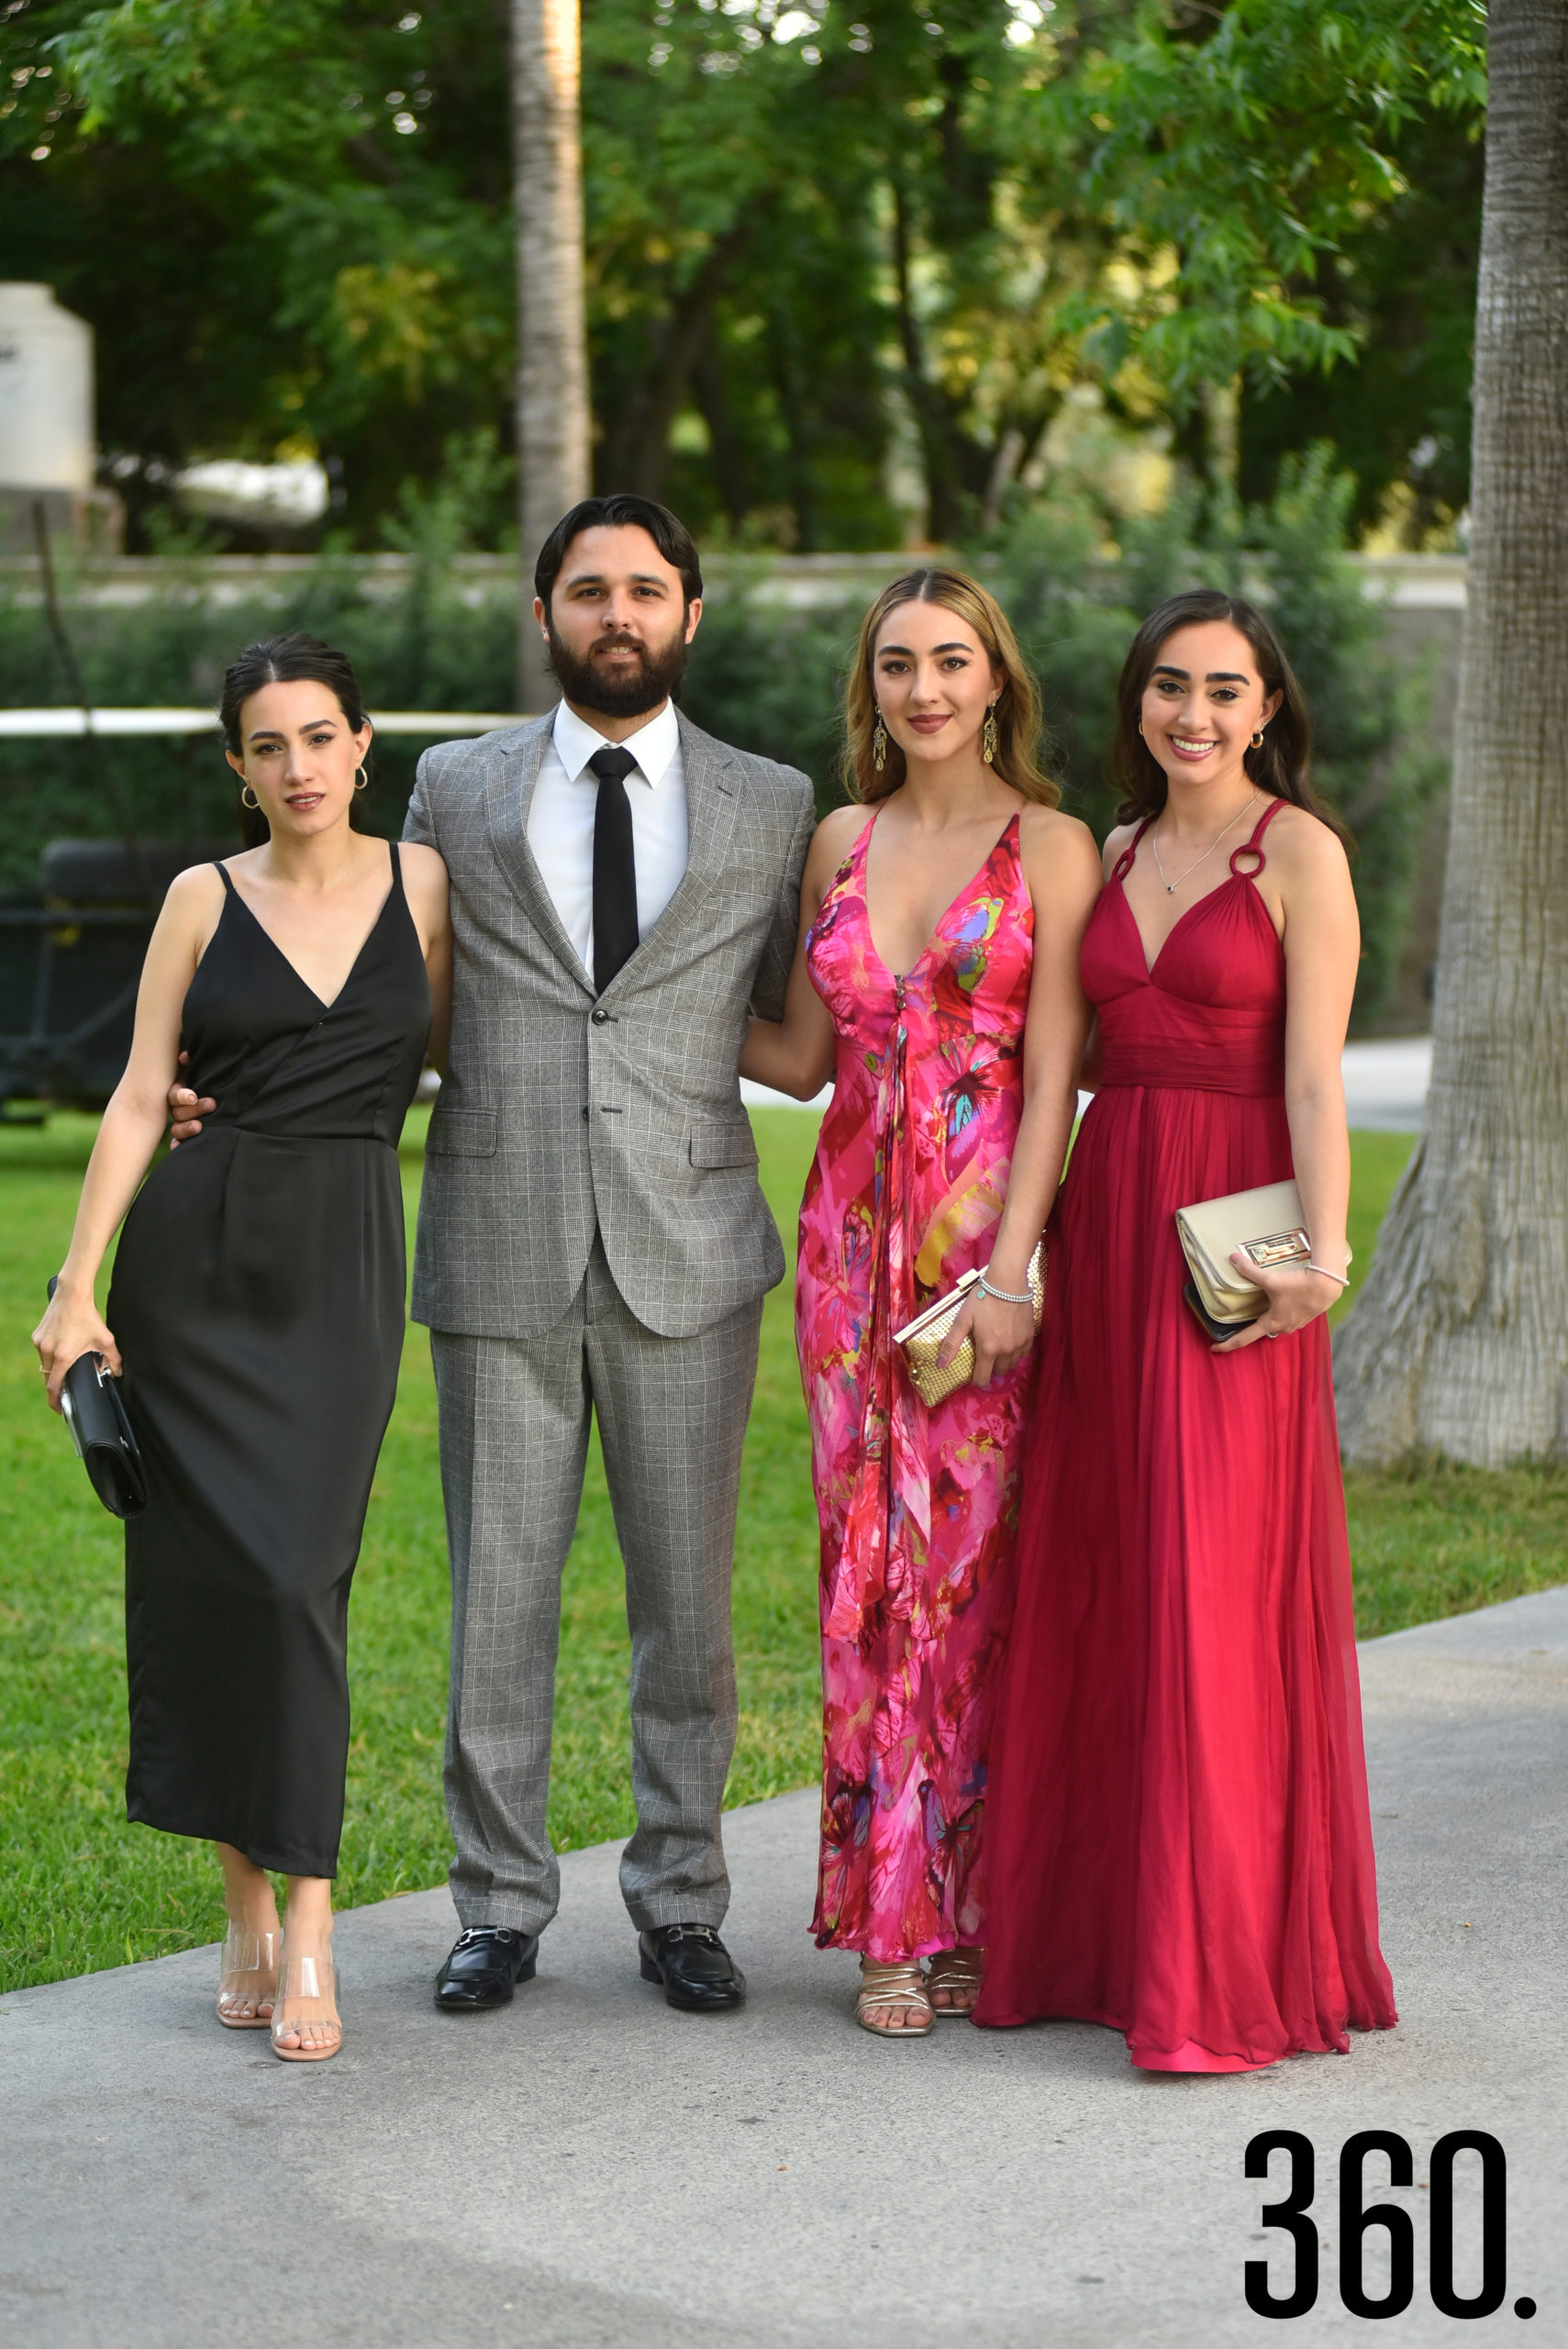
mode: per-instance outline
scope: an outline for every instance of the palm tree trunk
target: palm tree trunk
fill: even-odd
[[[1459,688],[1451,840],[1441,925],[1427,1131],[1392,1202],[1364,1291],[1336,1349],[1336,1381],[1347,1457],[1379,1464],[1419,1445],[1478,1464],[1568,1452],[1568,0],[1492,0],[1485,184],[1476,328],[1469,594]]]
[[[513,118],[518,319],[517,403],[522,602],[518,691],[524,709],[543,707],[554,695],[542,662],[538,630],[531,617],[532,569],[538,549],[555,523],[590,488],[590,438],[584,281],[584,224],[580,117],[580,37],[578,0],[512,0]]]

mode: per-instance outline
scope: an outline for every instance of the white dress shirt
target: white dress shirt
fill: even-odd
[[[593,855],[598,780],[587,763],[608,740],[563,702],[559,703],[535,784],[527,825],[528,845],[568,939],[590,976],[593,971]],[[684,874],[688,857],[686,796],[678,724],[673,703],[619,744],[638,762],[625,778],[632,821],[639,940],[645,941]]]

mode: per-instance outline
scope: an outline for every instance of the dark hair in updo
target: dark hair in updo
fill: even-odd
[[[1107,764],[1108,778],[1121,795],[1116,819],[1121,825],[1157,815],[1166,803],[1167,777],[1139,730],[1143,695],[1163,643],[1179,629],[1221,621],[1237,629],[1251,647],[1266,696],[1280,694],[1280,705],[1264,730],[1263,743],[1244,753],[1244,770],[1257,788],[1312,813],[1348,845],[1351,837],[1337,811],[1316,791],[1311,781],[1311,725],[1305,699],[1273,625],[1251,601],[1217,590],[1193,589],[1168,597],[1140,627],[1131,643],[1118,681],[1117,727]]]
[[[333,694],[351,731],[357,732],[365,723],[361,691],[354,669],[343,652],[307,632],[294,631],[254,642],[246,647],[226,672],[219,712],[226,747],[237,756],[242,752],[241,716],[244,704],[252,694],[272,683],[302,681],[319,683]],[[261,811],[240,804],[240,829],[246,848],[259,846],[270,839],[270,828]],[[359,829],[360,798],[356,796],[350,812],[350,825]]]

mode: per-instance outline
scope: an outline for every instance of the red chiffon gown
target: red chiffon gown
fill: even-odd
[[[1081,974],[1100,1018],[1105,1074],[1082,1124],[1055,1216],[1038,1400],[1026,1451],[1015,1620],[994,1749],[987,1820],[991,1906],[980,2023],[1012,2026],[1043,2016],[1094,2021],[1124,2032],[1134,2065],[1156,2071],[1229,2072],[1262,2067],[1296,2052],[1348,2049],[1347,2032],[1396,2022],[1391,1980],[1380,1952],[1345,1520],[1326,1322],[1218,1357],[1185,1303],[1175,1209],[1292,1174],[1284,1085],[1284,957],[1256,883],[1273,799],[1223,883],[1183,915],[1150,969],[1122,885],[1143,830],[1119,862],[1089,921]]]

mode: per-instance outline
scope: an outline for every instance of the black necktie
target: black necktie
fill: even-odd
[[[598,779],[595,827],[593,869],[594,973],[596,993],[603,994],[639,943],[632,817],[624,778],[639,763],[623,747],[606,746],[591,756],[588,764]]]

